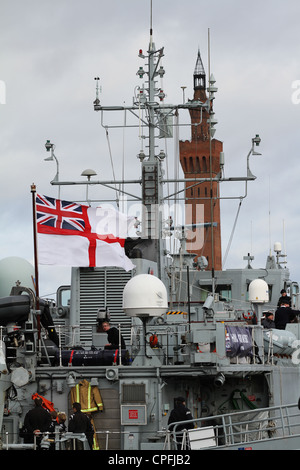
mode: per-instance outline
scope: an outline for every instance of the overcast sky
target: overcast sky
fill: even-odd
[[[113,177],[108,142],[98,114],[94,112],[95,86],[94,77],[100,76],[102,105],[131,105],[135,87],[142,84],[136,75],[139,66],[144,65],[138,57],[138,49],[148,50],[151,0],[0,0],[0,103],[1,213],[0,260],[16,255],[33,263],[32,214],[30,184],[35,182],[38,192],[57,197],[58,189],[50,184],[56,172],[55,162],[46,162],[45,142],[48,138],[56,145],[55,153],[60,163],[60,180],[82,180],[81,172],[87,168],[95,169],[98,179]],[[166,103],[182,103],[182,85],[187,99],[193,97],[193,73],[199,47],[206,71],[208,67],[208,29],[210,33],[210,64],[218,86],[214,107],[218,123],[215,137],[223,142],[226,176],[246,176],[246,155],[251,148],[251,139],[257,134],[261,136],[260,156],[251,156],[250,169],[257,179],[248,185],[248,195],[243,203],[225,268],[243,267],[247,263],[242,259],[249,251],[255,257],[253,267],[264,267],[266,258],[275,241],[280,241],[285,246],[292,279],[300,281],[299,253],[300,131],[300,91],[300,4],[298,0],[216,0],[212,2],[197,0],[153,0],[153,29],[156,48],[164,47],[163,65],[166,71],[163,81]],[[116,178],[122,177],[121,158],[126,158],[125,176],[130,178],[134,171],[140,176],[136,158],[141,146],[137,132],[108,131]],[[45,296],[55,291],[57,285],[70,282],[69,268],[40,267],[40,293]],[[223,255],[225,254],[238,207],[239,199],[222,202]],[[61,198],[81,201],[85,196],[85,186],[61,188]],[[244,186],[230,187],[225,182],[220,190],[223,195],[244,195]],[[99,197],[98,186],[90,189],[90,197]],[[180,139],[190,138],[184,129],[180,131]]]

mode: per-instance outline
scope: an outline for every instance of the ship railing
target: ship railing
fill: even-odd
[[[41,432],[33,435],[32,442],[28,443],[13,443],[11,442],[12,433],[6,432],[2,437],[3,439],[1,450],[74,450],[90,450],[87,438],[84,433],[60,432]]]
[[[247,328],[251,331],[252,345],[252,355],[254,359],[254,362],[262,364],[265,364],[265,353],[264,349],[263,330],[263,326],[259,325],[248,325]],[[268,358],[268,363],[269,361],[269,356]]]
[[[102,450],[110,450],[111,444],[113,448],[117,439],[118,443],[123,438],[129,448],[136,448],[142,443],[152,443],[154,448],[161,450],[216,450],[240,448],[255,448],[257,445],[268,447],[272,441],[276,441],[277,448],[281,450],[280,439],[283,443],[282,448],[286,446],[287,440],[298,439],[300,442],[300,412],[296,403],[287,405],[277,406],[217,415],[213,416],[172,423],[173,428],[164,429],[152,433],[147,430],[143,439],[143,430],[134,431],[122,430],[97,430],[96,433]],[[52,440],[47,432],[43,434],[38,445],[36,440],[31,444],[16,443],[12,433],[6,432],[2,434],[2,450],[50,448],[51,442],[56,450],[67,449],[71,451],[79,440],[87,450],[87,444],[85,435],[79,435],[67,432],[63,433],[51,433]],[[195,428],[187,430],[179,430],[178,426],[192,424]]]
[[[25,350],[27,354],[38,352],[38,356],[43,364],[51,365],[58,360],[58,366],[62,366],[62,351],[75,349],[79,346],[87,349],[92,347],[92,341],[79,343],[78,340],[78,332],[90,332],[93,325],[66,325],[54,324],[48,326],[48,329],[55,329],[57,333],[58,343],[57,345],[46,342],[48,335],[41,335],[39,342],[33,345],[33,342],[25,343]],[[160,357],[163,363],[167,364],[178,359],[178,350],[187,346],[177,341],[173,356],[170,352],[169,344],[164,345],[159,348]],[[6,344],[6,357],[8,361],[15,360],[16,352],[20,345],[16,342],[12,341]],[[141,356],[139,341],[135,346],[130,339],[129,343],[126,340],[126,347],[132,360],[138,352]],[[0,326],[0,342],[7,334],[7,327]],[[168,339],[169,331],[158,334],[159,337],[165,335]],[[22,327],[18,326],[14,328],[15,332],[22,331]],[[122,325],[118,323],[118,329],[122,334]],[[175,333],[178,337],[182,336],[182,332]],[[183,357],[186,354],[182,352],[180,353]],[[36,332],[36,330],[31,330],[30,332]],[[100,350],[103,347],[99,346]]]
[[[233,362],[237,364],[242,364],[246,362],[255,364],[270,365],[274,365],[274,354],[272,329],[269,338],[268,349],[265,349],[266,345],[264,341],[264,330],[262,326],[258,325],[246,325],[251,332],[252,346],[251,356],[241,357],[235,356],[231,358],[227,357],[225,349],[218,352],[218,354],[209,354],[213,359],[214,363]],[[75,338],[78,336],[78,331],[89,330],[92,326],[84,325],[52,325],[47,328],[55,328],[58,334],[58,342],[57,351],[54,345],[46,345],[42,336],[37,346],[39,348],[40,356],[50,365],[53,359],[58,358],[61,366],[61,356],[62,350],[75,348],[78,343]],[[178,359],[179,349],[181,358],[190,353],[182,351],[187,344],[180,344],[178,340],[177,346],[173,348],[174,350],[173,355],[168,344],[164,344],[160,347],[159,352],[161,356],[161,360],[167,365]],[[6,344],[6,356],[9,361],[15,359],[15,351],[18,347],[13,342],[10,344]],[[35,346],[30,342],[25,344],[26,352],[34,352]],[[6,331],[6,327],[0,327],[0,341],[2,341]],[[132,356],[136,348],[130,344],[127,348]],[[158,332],[158,338],[165,334],[168,339],[168,332]],[[182,334],[182,332],[178,332],[178,336]],[[16,331],[21,329],[18,326]],[[207,357],[204,353],[201,355]],[[205,362],[209,362],[208,358]]]
[[[167,429],[166,433],[164,449],[169,450],[179,449],[183,450],[218,449],[253,444],[261,442],[268,442],[272,439],[286,439],[298,436],[300,437],[300,414],[297,403],[288,405],[278,406],[218,415],[181,422],[173,423],[173,430]],[[178,431],[178,427],[187,424],[194,423],[194,428],[189,430],[184,430]]]
[[[46,432],[34,435],[31,443],[18,442],[20,435],[10,432],[3,432],[0,438],[0,450],[90,450],[87,438],[84,433],[78,433],[55,431],[50,433]],[[141,442],[146,443],[146,448],[149,443],[156,443],[159,450],[163,450],[165,431],[152,431],[154,432],[145,431],[146,438],[139,427],[138,431],[124,430],[98,430],[95,432],[100,450],[110,450],[121,449],[121,441],[127,442],[125,446],[128,450],[135,449],[139,446]]]

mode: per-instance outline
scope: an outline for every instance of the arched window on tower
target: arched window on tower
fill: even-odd
[[[196,173],[200,173],[200,163],[198,155],[196,158]]]
[[[194,173],[194,166],[193,157],[189,157],[189,171],[192,173]]]
[[[204,155],[202,158],[202,170],[205,174],[207,171],[207,163],[206,158]]]

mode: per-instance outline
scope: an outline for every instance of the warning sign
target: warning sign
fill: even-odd
[[[145,425],[147,424],[147,416],[146,405],[133,404],[129,404],[127,405],[121,405],[121,424],[124,425],[130,425],[134,426]]]
[[[138,411],[137,409],[133,410],[130,409],[129,412],[129,419],[138,419]]]

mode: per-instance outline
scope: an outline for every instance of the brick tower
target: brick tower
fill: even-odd
[[[190,179],[195,178],[207,178],[208,180],[204,182],[189,181],[185,183],[186,215],[186,224],[190,224],[205,223],[205,229],[196,228],[199,234],[202,229],[202,237],[189,237],[186,247],[189,252],[194,253],[198,256],[205,256],[208,262],[207,270],[222,270],[221,243],[220,210],[219,187],[219,182],[209,180],[220,173],[220,153],[223,149],[223,145],[221,141],[209,138],[209,121],[210,115],[208,111],[200,108],[190,109],[191,125],[191,141],[179,141],[180,161],[185,177]],[[206,76],[199,50],[194,73],[194,96],[192,102],[200,101],[204,104],[207,100],[206,89]],[[201,243],[193,243],[197,239],[201,239]],[[213,221],[213,227],[210,226]]]

